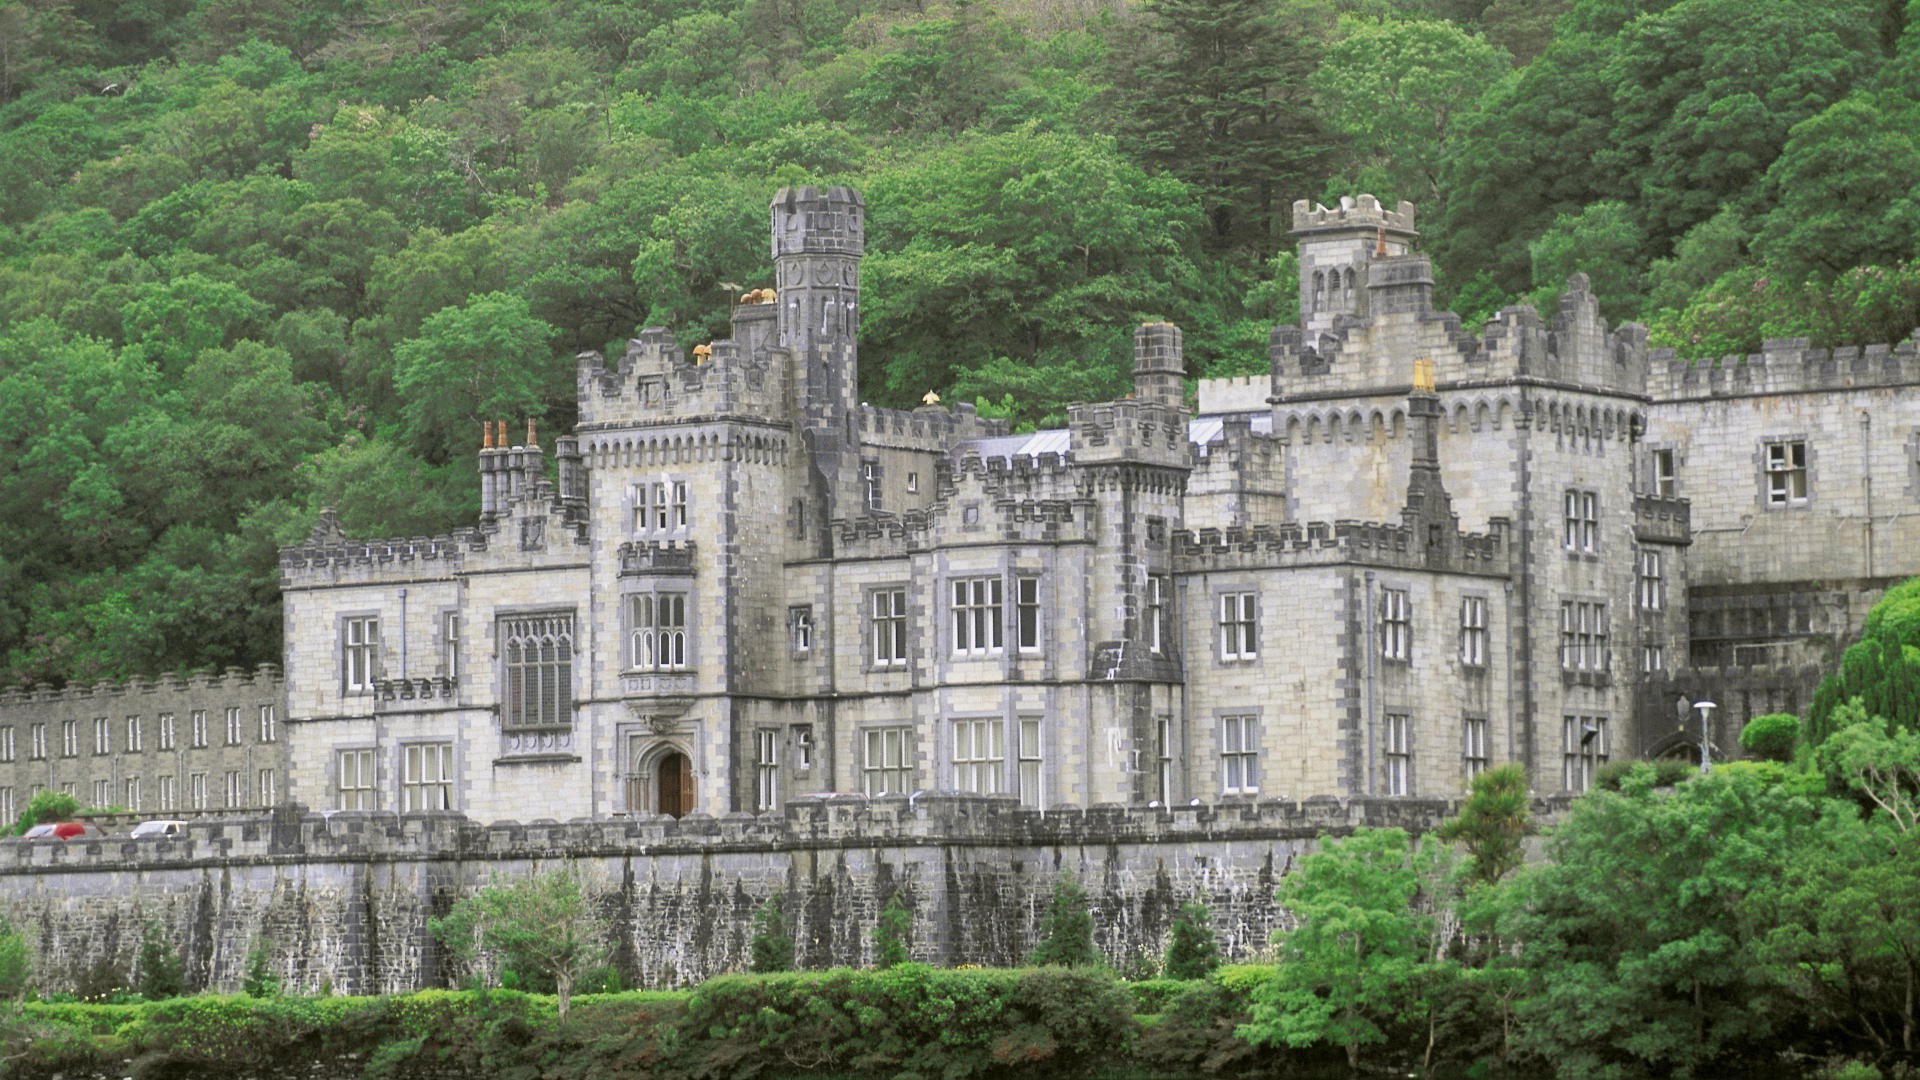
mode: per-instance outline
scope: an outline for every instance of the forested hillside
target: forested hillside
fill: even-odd
[[[0,15],[0,682],[78,681],[279,657],[274,546],[300,537],[326,505],[357,535],[429,534],[473,520],[476,419],[538,417],[549,436],[572,422],[572,355],[665,323],[690,344],[724,334],[729,293],[767,283],[766,203],[782,183],[851,182],[868,196],[862,391],[874,404],[911,405],[929,388],[1030,424],[1123,389],[1132,324],[1167,317],[1186,327],[1191,374],[1261,370],[1267,327],[1292,316],[1290,202],[1366,191],[1416,201],[1445,299],[1471,318],[1516,301],[1547,303],[1574,268],[1589,272],[1610,319],[1638,319],[1691,356],[1743,351],[1781,334],[1841,343],[1904,338],[1920,312],[1920,0],[985,0],[8,0]]]

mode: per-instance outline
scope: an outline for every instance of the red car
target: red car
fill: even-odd
[[[69,840],[91,836],[96,838],[101,835],[100,830],[95,826],[79,822],[60,822],[56,823],[45,823],[33,826],[24,834],[24,838],[30,840],[50,839]]]

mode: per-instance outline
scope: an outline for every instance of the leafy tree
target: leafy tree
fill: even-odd
[[[503,968],[552,979],[555,986],[559,1019],[565,1023],[577,977],[600,963],[604,952],[595,922],[579,878],[567,869],[533,873],[506,881],[497,880],[474,895],[458,901],[444,918],[429,919],[429,930],[454,956],[470,961],[482,950],[490,953]]]
[[[1089,967],[1101,964],[1101,957],[1094,942],[1092,918],[1085,890],[1072,875],[1063,873],[1056,879],[1048,909],[1042,918],[1039,930],[1039,940],[1028,956],[1027,963],[1033,966]]]
[[[248,953],[245,973],[243,977],[243,991],[248,997],[259,998],[277,997],[281,991],[281,978],[273,969],[273,950],[271,941],[262,936]]]
[[[1497,82],[1510,68],[1510,57],[1480,36],[1446,21],[1342,17],[1337,40],[1329,46],[1311,82],[1328,126],[1352,140],[1358,185],[1418,201],[1423,211],[1438,218],[1447,207],[1442,168],[1450,152],[1455,122],[1489,86]]]
[[[31,954],[25,936],[4,921],[0,921],[0,1000],[17,1000],[23,997],[31,986]]]
[[[470,453],[481,419],[544,417],[548,395],[556,389],[560,369],[547,345],[555,335],[552,327],[531,315],[525,299],[510,293],[497,292],[470,297],[463,306],[446,308],[424,320],[419,335],[401,343],[395,351],[395,382],[412,445],[430,463],[443,463]]]
[[[1638,314],[1643,300],[1644,235],[1630,208],[1623,202],[1609,200],[1592,204],[1577,214],[1558,215],[1550,228],[1528,246],[1533,265],[1534,305],[1540,311],[1550,313],[1558,309],[1559,298],[1572,274],[1585,273],[1604,317],[1621,322]]]
[[[137,990],[144,998],[155,1001],[180,996],[185,990],[184,962],[178,949],[168,937],[166,931],[158,923],[150,922],[145,927],[138,959]]]
[[[1790,760],[1799,738],[1800,725],[1799,718],[1793,714],[1777,713],[1755,717],[1743,727],[1739,738],[1741,747],[1761,759],[1782,762]]]
[[[1646,308],[1650,312],[1683,310],[1693,298],[1728,273],[1748,265],[1746,247],[1750,237],[1748,224],[1737,209],[1729,206],[1688,231],[1678,242],[1671,257],[1653,259],[1647,274],[1648,294]]]
[[[889,897],[876,922],[873,939],[874,967],[885,970],[910,962],[913,913],[903,900],[899,892]]]
[[[1659,1063],[1660,1067],[1693,1072],[1738,1071],[1748,1062],[1771,1059],[1784,997],[1756,953],[1763,926],[1751,917],[1747,898],[1776,878],[1781,853],[1824,842],[1835,815],[1852,812],[1776,766],[1735,762],[1671,789],[1656,788],[1654,769],[1642,763],[1622,783],[1620,793],[1594,792],[1576,803],[1549,843],[1550,862],[1524,874],[1502,925],[1504,939],[1517,942],[1529,989],[1517,1006],[1516,1047],[1524,1057],[1562,1072],[1594,1075]]]
[[[1459,814],[1443,822],[1437,834],[1441,839],[1462,844],[1468,853],[1468,873],[1474,881],[1487,885],[1495,884],[1523,863],[1525,837],[1533,832],[1529,786],[1524,768],[1519,763],[1509,763],[1480,771],[1473,779],[1468,797]]]
[[[1911,729],[1920,729],[1920,656],[1889,634],[1875,634],[1846,648],[1838,670],[1824,677],[1815,690],[1804,728],[1806,744],[1817,747],[1839,727],[1834,714],[1843,705],[1858,698],[1867,713]]]
[[[756,973],[774,973],[794,970],[796,960],[793,924],[786,910],[786,899],[784,893],[776,891],[756,911],[753,918],[749,970]]]
[[[1331,138],[1321,131],[1311,108],[1308,82],[1328,27],[1307,5],[1279,7],[1259,0],[1149,0],[1145,39],[1132,39],[1115,54],[1134,61],[1121,87],[1124,142],[1132,155],[1189,184],[1200,196],[1209,244],[1216,248],[1246,247],[1269,255],[1287,224],[1279,219],[1286,193],[1315,190]]]
[[[1920,146],[1914,130],[1920,123],[1920,105],[1910,96],[1889,92],[1876,93],[1854,93],[1794,126],[1778,158],[1773,161],[1765,177],[1774,203],[1754,240],[1754,249],[1773,269],[1794,279],[1813,277],[1825,280],[1860,265],[1886,265],[1920,255]]]
[[[1281,886],[1277,897],[1295,921],[1295,928],[1274,935],[1284,954],[1273,978],[1253,990],[1251,1017],[1237,1032],[1255,1045],[1304,1047],[1323,1042],[1344,1048],[1351,1069],[1358,1071],[1361,1047],[1386,1041],[1386,1026],[1415,1011],[1416,971],[1426,953],[1431,918],[1414,906],[1424,872],[1403,829],[1359,829],[1346,839],[1327,839],[1319,850],[1303,858]]]
[[[69,820],[81,810],[77,798],[62,791],[43,789],[35,794],[11,830],[15,835],[22,835],[34,825]]]
[[[1219,949],[1213,933],[1211,914],[1206,905],[1198,901],[1189,901],[1181,906],[1172,926],[1163,966],[1163,976],[1175,979],[1199,979],[1207,977],[1220,963]]]

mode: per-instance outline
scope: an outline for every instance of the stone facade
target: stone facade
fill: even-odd
[[[1197,898],[1209,903],[1219,944],[1236,961],[1261,957],[1286,915],[1272,902],[1278,881],[1319,839],[1364,825],[1427,829],[1452,808],[1439,800],[1364,800],[1053,812],[1021,809],[1011,797],[929,795],[870,799],[850,796],[792,804],[781,814],[482,827],[456,814],[306,813],[290,805],[242,820],[194,821],[180,837],[57,844],[0,841],[0,914],[33,937],[36,985],[65,987],[104,964],[137,979],[140,942],[148,925],[159,927],[180,949],[189,988],[238,989],[252,952],[262,948],[289,991],[387,994],[462,983],[466,973],[437,947],[426,921],[497,878],[563,867],[582,879],[610,960],[628,986],[677,987],[747,966],[755,909],[778,891],[794,913],[798,963],[807,968],[870,965],[874,925],[887,900],[897,895],[913,914],[910,948],[915,959],[937,964],[1017,965],[1035,943],[1058,874],[1070,871],[1086,886],[1095,916],[1096,944],[1117,967],[1159,956],[1179,904]]]
[[[285,798],[288,757],[284,734],[285,696],[278,668],[265,664],[255,673],[232,667],[222,674],[207,673],[56,690],[50,687],[0,692],[0,820],[11,825],[40,790],[65,791],[86,807],[114,807],[145,817],[181,817],[263,811]]]
[[[684,352],[664,328],[643,330],[614,364],[591,352],[577,358],[578,427],[551,445],[486,424],[480,455],[482,518],[454,537],[351,541],[330,518],[282,558],[286,654],[284,692],[285,760],[276,766],[285,798],[340,811],[457,811],[482,821],[766,813],[832,792],[1010,794],[1029,807],[1211,803],[1279,797],[1451,797],[1480,766],[1521,761],[1541,793],[1579,791],[1607,758],[1698,752],[1697,700],[1715,699],[1714,753],[1733,757],[1740,725],[1760,711],[1798,710],[1881,589],[1920,569],[1920,364],[1915,344],[1828,353],[1782,341],[1743,361],[1687,366],[1648,348],[1641,327],[1608,328],[1580,274],[1550,316],[1510,307],[1475,331],[1432,306],[1432,267],[1416,248],[1415,210],[1360,196],[1332,208],[1296,203],[1302,324],[1272,331],[1268,376],[1202,381],[1195,410],[1184,402],[1181,331],[1168,323],[1138,327],[1131,396],[1072,408],[1066,429],[1014,435],[965,406],[878,410],[856,400],[864,204],[849,188],[780,191],[771,205],[773,285],[741,298],[730,338]],[[0,700],[0,738],[12,724],[14,805],[49,783],[118,797],[147,759],[118,764],[119,741],[88,770],[26,756],[31,724],[117,727],[150,708],[93,701],[163,692],[146,684]],[[210,763],[207,805],[220,805],[231,764]],[[178,808],[195,769],[174,767]]]

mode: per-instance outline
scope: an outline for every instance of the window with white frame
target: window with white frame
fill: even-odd
[[[1039,593],[1039,579],[1035,577],[1015,577],[1016,645],[1020,652],[1034,652],[1040,648],[1041,615]]]
[[[1222,661],[1254,660],[1258,654],[1257,593],[1249,591],[1223,593],[1219,595],[1219,619],[1220,653]]]
[[[159,809],[163,811],[172,811],[178,808],[177,779],[171,775],[163,775],[158,778]]]
[[[1147,581],[1145,638],[1150,652],[1155,655],[1163,655],[1167,650],[1167,606],[1171,591],[1170,579],[1167,575],[1149,574]]]
[[[1563,670],[1573,672],[1597,672],[1607,670],[1610,665],[1610,628],[1605,602],[1562,601],[1561,657]]]
[[[689,642],[687,628],[687,594],[682,592],[637,593],[628,597],[629,664],[632,669],[666,671],[685,669],[689,663]]]
[[[460,612],[444,612],[442,618],[442,657],[443,669],[448,680],[457,683],[461,673],[460,656],[460,645],[462,625]]]
[[[195,810],[203,810],[208,808],[208,793],[207,774],[203,772],[194,772],[188,776],[188,807]]]
[[[1412,793],[1412,732],[1411,715],[1388,713],[1385,717],[1384,755],[1386,794],[1390,796],[1406,796]]]
[[[1223,795],[1253,794],[1258,792],[1258,746],[1257,717],[1250,715],[1229,715],[1221,717],[1220,726],[1221,791]]]
[[[258,770],[258,789],[260,793],[261,805],[270,807],[274,805],[277,791],[275,770],[271,768]]]
[[[796,769],[803,771],[811,770],[814,766],[814,730],[812,724],[795,724],[790,727],[796,762]]]
[[[78,797],[77,784],[74,782],[65,782],[60,785],[60,790],[65,794],[76,798]]]
[[[246,789],[243,772],[239,770],[228,770],[225,774],[225,798],[224,809],[237,809],[243,807],[246,802]]]
[[[1411,659],[1411,627],[1409,594],[1405,589],[1382,589],[1381,596],[1380,625],[1379,630],[1382,659],[1404,661]]]
[[[336,756],[336,807],[341,810],[372,810],[376,808],[375,795],[375,755],[372,749],[341,750]]]
[[[688,528],[690,519],[689,502],[689,485],[683,481],[673,482],[672,523],[676,531]]]
[[[175,749],[176,741],[176,733],[175,716],[171,713],[161,713],[159,717],[159,747],[162,751]]]
[[[1488,607],[1486,597],[1469,597],[1462,598],[1460,624],[1460,661],[1464,666],[1481,667],[1487,665],[1488,643],[1487,613]]]
[[[1019,722],[1018,769],[1019,798],[1023,806],[1042,806],[1042,720],[1038,717],[1020,717]]]
[[[142,718],[136,715],[126,717],[126,741],[127,749],[131,752],[143,752],[144,746]]]
[[[1664,648],[1663,644],[1656,642],[1642,644],[1642,661],[1641,670],[1646,673],[1657,673],[1665,671]]]
[[[203,748],[207,746],[207,716],[205,710],[193,710],[190,714],[190,747],[197,748]]]
[[[62,722],[63,752],[63,757],[76,757],[79,753],[79,733],[77,720],[69,719]]]
[[[919,493],[918,473],[911,471],[907,473],[906,489],[909,494],[915,494]]]
[[[500,625],[504,671],[502,710],[503,726],[511,728],[568,726],[572,721],[573,613],[547,613],[502,618]]]
[[[1610,736],[1607,717],[1596,716],[1566,715],[1563,722],[1565,753],[1563,773],[1563,786],[1567,791],[1582,792],[1589,789],[1596,769],[1608,762],[1610,755]]]
[[[16,802],[15,789],[11,786],[0,786],[0,820],[13,821],[17,819],[18,813]]]
[[[653,528],[657,531],[664,531],[670,528],[671,512],[669,501],[669,485],[665,482],[657,482],[652,485]]]
[[[111,805],[111,780],[97,779],[92,782],[92,800],[90,805],[94,807],[106,807]]]
[[[1465,780],[1470,784],[1475,777],[1489,768],[1491,763],[1488,740],[1489,721],[1484,717],[1470,717],[1463,718],[1463,771]]]
[[[259,723],[260,727],[259,738],[262,743],[270,743],[277,740],[277,715],[275,705],[268,704],[259,707]]]
[[[885,794],[905,794],[911,791],[910,727],[869,728],[863,731],[862,779],[864,793],[870,796]]]
[[[1806,503],[1809,495],[1807,443],[1803,440],[1787,440],[1764,443],[1765,491],[1767,506],[1781,507]]]
[[[1675,464],[1675,450],[1668,448],[1651,450],[1652,482],[1654,494],[1663,497],[1674,497],[1677,491],[1677,476]]]
[[[30,729],[30,757],[34,760],[41,760],[47,758],[47,725],[43,723],[33,723]]]
[[[344,691],[348,693],[362,693],[371,691],[378,676],[379,620],[373,616],[346,618],[342,624],[342,663]]]
[[[453,748],[451,743],[410,743],[402,747],[402,774],[401,791],[403,812],[452,810],[451,792],[453,780]]]
[[[951,616],[953,651],[956,655],[971,656],[998,654],[1003,651],[1003,581],[997,577],[958,578],[951,582]]]
[[[874,667],[906,666],[907,661],[907,591],[903,588],[882,588],[870,592],[871,617],[872,655]]]
[[[242,738],[242,730],[241,709],[236,706],[225,709],[226,730],[225,745],[232,746],[240,745]]]
[[[1641,549],[1636,557],[1637,584],[1636,595],[1638,608],[1643,611],[1661,611],[1665,606],[1665,586],[1663,553],[1655,549]]]
[[[861,465],[866,508],[876,512],[882,508],[881,467],[878,461],[866,460]]]
[[[127,810],[137,812],[141,810],[142,785],[139,776],[124,779],[123,790],[123,800],[122,804]]]
[[[109,717],[97,717],[94,721],[94,728],[93,751],[95,755],[105,755],[111,752],[110,730],[111,724]]]
[[[954,721],[954,742],[953,757],[956,785],[959,790],[981,794],[994,794],[1003,790],[1004,751],[1002,738],[1003,720],[995,719],[962,719]]]
[[[761,812],[777,809],[778,804],[779,737],[776,730],[763,729],[754,731],[755,745],[754,759],[756,786],[755,810]]]
[[[813,646],[814,629],[812,608],[809,604],[789,607],[788,622],[790,649],[796,653],[809,653]]]
[[[0,728],[0,762],[12,762],[16,760],[16,752],[15,729],[11,724]],[[0,821],[8,820],[4,815],[0,815]]]
[[[1591,491],[1568,488],[1564,497],[1564,547],[1570,552],[1593,553],[1599,549],[1599,528],[1598,493]]]

